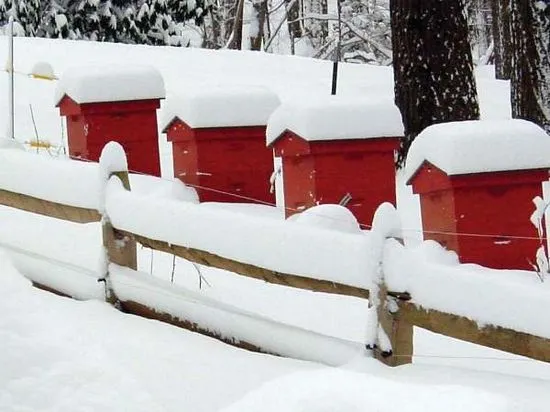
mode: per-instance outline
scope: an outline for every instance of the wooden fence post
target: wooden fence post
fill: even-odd
[[[400,309],[397,298],[388,295],[388,291],[384,281],[379,286],[377,311],[379,326],[388,338],[392,348],[392,352],[385,352],[379,349],[375,350],[376,358],[388,366],[397,366],[412,363],[413,345],[413,326],[404,320],[400,315]]]
[[[106,211],[104,209],[101,222],[102,226],[103,245],[105,249],[105,255],[106,261],[104,278],[99,280],[105,281],[106,301],[113,304],[118,304],[118,300],[114,293],[109,272],[109,264],[113,263],[122,266],[137,270],[137,263],[136,242],[132,237],[117,230],[111,223]],[[130,191],[130,182],[127,167],[123,170],[103,170],[107,173],[106,186],[111,178],[115,176],[119,179],[126,190]],[[122,147],[118,147],[122,154],[124,153]],[[100,158],[100,165],[102,161]]]
[[[372,286],[370,304],[376,305],[377,332],[374,356],[386,365],[395,366],[412,363],[413,345],[413,326],[404,320],[400,313],[399,299],[404,299],[407,294],[389,292],[385,281],[384,262],[385,243],[390,239],[394,239],[403,244],[400,218],[394,206],[389,203],[382,203],[377,209],[373,218],[371,233],[375,245],[379,245],[379,273]]]
[[[109,263],[114,263],[118,265],[128,267],[137,271],[137,265],[136,244],[135,240],[127,235],[120,232],[114,228],[106,215],[105,214],[102,221],[103,237],[104,246],[107,252]],[[120,172],[115,172],[110,176],[115,176],[119,178],[126,190],[130,190],[129,176],[127,171],[122,171]]]

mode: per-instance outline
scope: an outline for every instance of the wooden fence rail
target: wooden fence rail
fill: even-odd
[[[401,302],[398,318],[407,323],[442,335],[503,351],[550,363],[550,339],[544,338],[502,327],[489,325],[480,326],[474,321],[465,317],[450,314],[431,309],[427,309],[410,302]]]
[[[395,365],[411,362],[413,353],[413,325],[444,335],[538,360],[550,362],[550,339],[495,326],[480,326],[475,322],[467,318],[422,307],[414,303],[406,292],[388,292],[382,283],[381,295],[383,307],[379,312],[380,323],[388,335],[392,344],[393,352],[380,357],[386,364]],[[207,251],[171,244],[161,240],[150,239],[141,235],[118,230],[110,225],[108,218],[103,220],[104,244],[111,262],[136,269],[136,241],[152,249],[169,253],[199,264],[222,269],[238,274],[275,284],[313,291],[369,299],[369,290],[343,284],[291,274],[280,273],[213,254]],[[0,189],[0,204],[43,215],[79,223],[98,222],[102,216],[94,210],[69,206]],[[221,338],[198,325],[176,317],[169,313],[159,312],[139,302],[120,302],[123,309],[142,316],[151,317],[212,336]],[[262,348],[249,343],[239,344],[238,336],[236,339],[223,338],[224,341],[253,350],[262,351]],[[390,312],[385,304],[388,297],[396,300],[399,310]],[[127,170],[115,173],[123,182],[125,187],[129,189]],[[51,289],[49,285],[40,286]]]
[[[96,222],[101,220],[101,216],[97,210],[90,209],[66,205],[26,195],[0,189],[0,204],[26,211],[46,216],[78,223],[87,223]]]
[[[136,240],[139,243],[152,249],[172,254],[198,264],[225,270],[247,277],[262,280],[269,283],[292,287],[311,291],[342,295],[368,299],[369,295],[369,290],[326,280],[320,280],[292,274],[288,274],[282,273],[223,257],[217,255],[206,251],[170,244],[166,242],[147,238],[139,235],[127,232],[121,231],[121,233]]]

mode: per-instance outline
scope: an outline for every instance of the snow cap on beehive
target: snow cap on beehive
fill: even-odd
[[[160,99],[165,97],[165,91],[163,79],[159,71],[152,67],[146,66],[119,66],[103,66],[73,67],[64,72],[58,83],[55,94],[55,102],[57,106],[66,95],[78,104],[90,103],[143,100],[154,99]]]
[[[403,137],[403,126],[400,113],[391,99],[383,99],[331,96],[325,98],[317,98],[313,100],[287,103],[280,106],[269,119],[267,130],[267,145],[271,145],[276,140],[287,130],[296,134],[305,140],[310,141],[357,139],[363,139],[383,137]]]
[[[405,174],[406,180],[410,181],[426,161],[430,163],[444,172],[448,175],[456,175],[504,171],[550,168],[550,136],[539,126],[529,121],[518,119],[506,120],[466,121],[436,124],[427,128],[417,136],[410,148],[406,162]]]
[[[272,91],[265,87],[249,85],[230,86],[214,85],[204,85],[204,87],[198,87],[191,89],[187,89],[180,95],[168,98],[164,106],[161,124],[163,132],[178,118],[192,128],[265,126],[270,115],[281,104],[278,96]]]

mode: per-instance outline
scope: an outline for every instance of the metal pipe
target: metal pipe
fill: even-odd
[[[8,68],[7,66],[9,77],[8,102],[8,138],[14,139],[14,70],[13,47],[13,28],[14,20],[13,16],[10,16],[8,24]]]
[[[335,56],[335,60],[333,63],[332,82],[331,95],[336,95],[337,89],[338,69],[338,65],[341,58],[341,44],[342,40],[341,19],[341,4],[340,0],[337,0],[337,6],[338,28],[338,35],[336,51]]]

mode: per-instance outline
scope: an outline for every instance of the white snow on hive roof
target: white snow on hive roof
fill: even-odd
[[[270,115],[279,106],[280,101],[277,95],[266,87],[243,85],[238,86],[209,86],[193,89],[188,89],[179,96],[169,97],[164,105],[161,125],[163,130],[177,117],[192,128],[229,127],[250,126],[265,126]]]
[[[468,121],[444,123],[431,126],[427,128],[416,138],[411,146],[406,163],[405,176],[407,180],[411,178],[426,160],[449,175],[455,175],[501,171],[544,168],[550,168],[550,137],[544,130],[534,123],[519,119],[492,121]]]
[[[159,71],[152,67],[146,66],[99,66],[73,67],[64,72],[58,83],[55,94],[55,101],[57,105],[66,94],[77,103],[87,103],[154,99],[165,97],[165,92],[163,79]]]
[[[321,99],[317,98],[312,101],[306,101],[294,102],[280,106],[269,119],[267,131],[267,145],[271,144],[286,130],[290,130],[306,140],[310,141],[350,139],[365,139],[369,138],[403,136],[403,127],[400,112],[392,101],[388,99],[368,99],[332,96]]]

